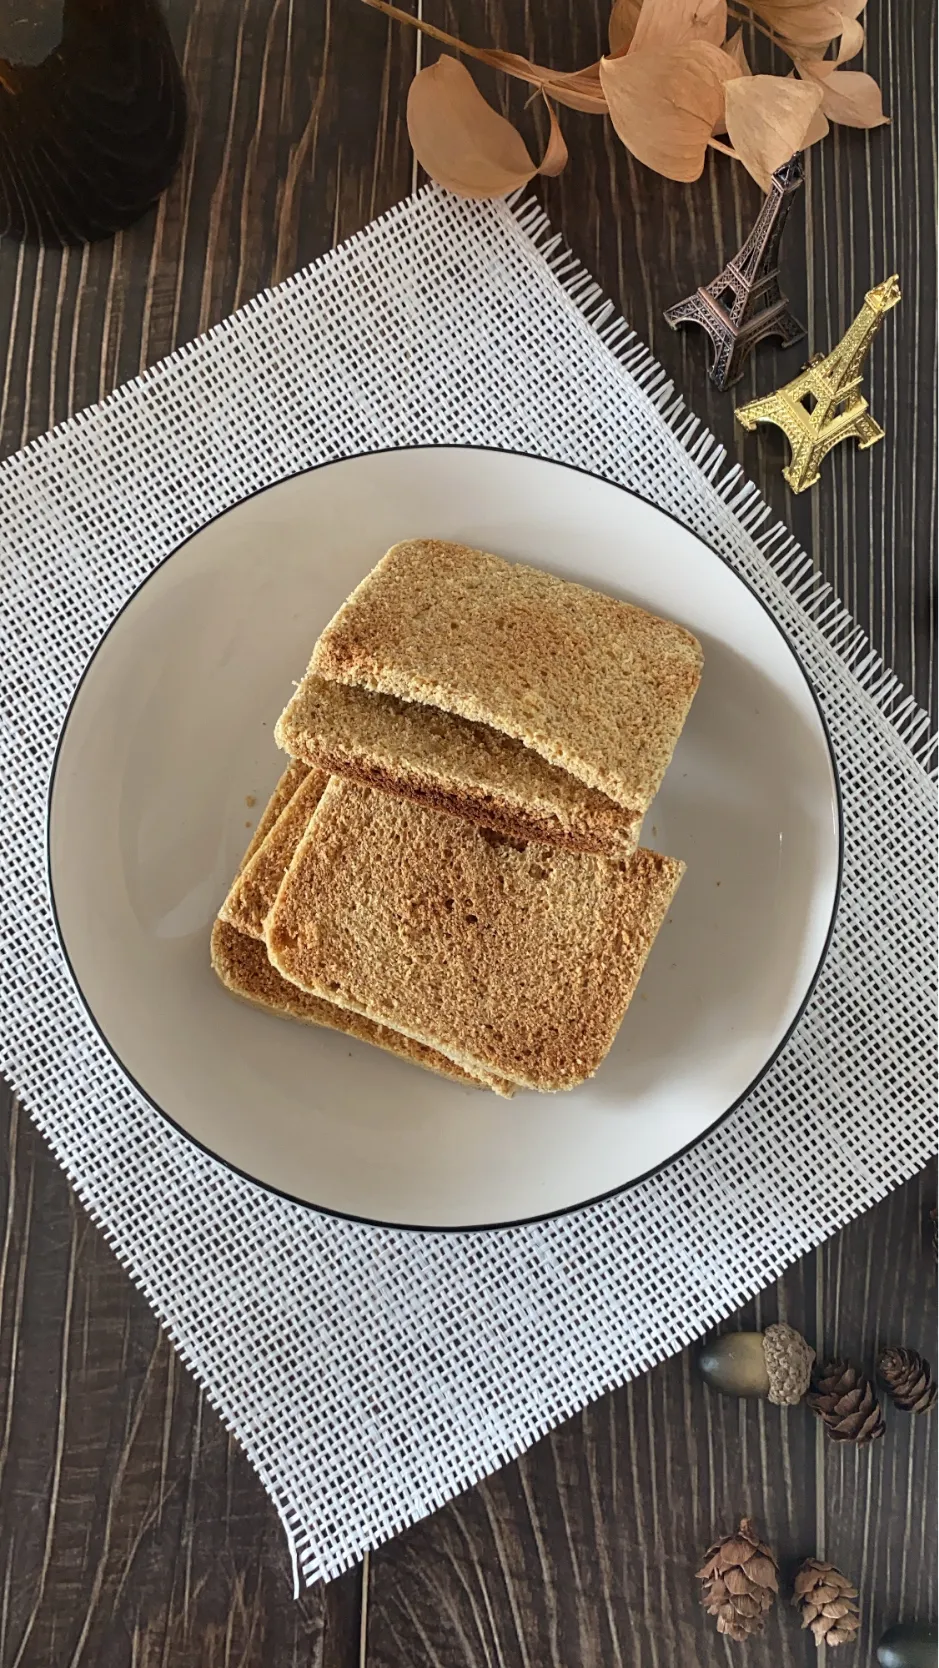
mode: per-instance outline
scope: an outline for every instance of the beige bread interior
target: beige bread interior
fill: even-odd
[[[308,672],[279,720],[275,733],[279,746],[311,766],[412,799],[440,811],[460,816],[518,838],[559,844],[569,849],[618,856],[630,856],[638,843],[641,818],[547,761],[523,743],[489,727],[427,705],[328,680]]]
[[[312,996],[287,980],[271,965],[263,938],[264,920],[329,778],[295,765],[280,778],[210,935],[212,967],[226,987],[239,997],[283,1016],[344,1032],[404,1058],[410,1062],[475,1088],[487,1087],[509,1099],[515,1087],[493,1074],[470,1072],[437,1051],[321,997]],[[294,790],[285,798],[286,785]]]
[[[472,1072],[486,1071],[542,1092],[568,1089],[595,1073],[610,1048],[683,871],[683,864],[641,849],[630,859],[616,860],[514,841],[402,799],[333,777],[294,855],[264,927],[270,960],[283,975],[309,992],[353,1009],[431,1046]]]
[[[703,653],[690,631],[623,601],[542,571],[453,543],[416,538],[395,545],[349,597],[320,636],[308,671],[322,678],[433,706],[506,734],[632,813],[643,815],[661,783],[700,680]]]

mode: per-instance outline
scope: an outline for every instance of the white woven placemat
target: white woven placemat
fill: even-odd
[[[933,1146],[932,904],[933,796],[925,762],[926,719],[901,693],[781,527],[765,529],[768,509],[682,407],[659,369],[534,211],[463,203],[428,188],[310,269],[0,466],[0,623],[3,831],[0,872],[2,1046],[0,1064],[227,1425],[238,1435],[282,1515],[300,1581],[328,1577],[511,1457],[584,1403],[678,1349],[924,1163]],[[478,441],[568,461],[635,488],[688,523],[754,585],[796,645],[822,699],[841,767],[846,831],[845,883],[834,941],[815,996],[794,1038],[751,1099],[696,1149],[625,1195],[546,1224],[483,1234],[435,1236],[357,1226],[269,1196],[189,1144],[131,1088],[92,1030],[60,959],[45,884],[44,811],[52,754],[70,697],[99,635],[148,571],[195,528],[257,488],[321,460],[399,443]]]

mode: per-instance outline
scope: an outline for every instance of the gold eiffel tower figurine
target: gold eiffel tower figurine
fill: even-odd
[[[842,440],[854,436],[863,450],[882,439],[884,432],[870,414],[866,400],[860,392],[862,365],[884,316],[902,298],[896,274],[868,292],[859,313],[838,345],[828,355],[815,354],[798,377],[770,395],[755,399],[736,409],[735,417],[750,432],[761,422],[770,422],[783,429],[793,452],[783,475],[794,492],[801,492],[819,480],[819,467],[826,454]]]

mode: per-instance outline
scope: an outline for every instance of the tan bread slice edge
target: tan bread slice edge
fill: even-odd
[[[504,1079],[490,1073],[466,1071],[447,1056],[379,1022],[365,1021],[359,1028],[336,1016],[343,1011],[327,996],[315,998],[303,992],[269,963],[263,937],[263,916],[273,900],[266,889],[277,870],[285,874],[292,856],[329,781],[316,781],[315,774],[293,764],[284,772],[258,825],[267,831],[259,846],[256,833],[245,855],[223,908],[231,906],[234,919],[220,912],[211,939],[212,966],[231,993],[277,1014],[345,1032],[443,1076],[480,1088],[487,1087],[504,1098],[511,1098],[515,1088]],[[277,983],[266,998],[257,992],[262,972],[255,972],[250,990],[225,977],[216,959],[216,946],[230,942],[215,930],[223,927],[248,943],[259,943],[264,965]],[[248,912],[253,920],[255,906],[264,910],[257,931],[246,930],[237,923]],[[323,1012],[304,1012],[304,998],[321,1004]],[[298,783],[285,803],[285,785]],[[279,815],[270,815],[280,805]]]
[[[407,1062],[475,1089],[493,1086],[480,1075],[470,1072],[437,1050],[329,1000],[303,991],[285,978],[269,963],[263,942],[217,918],[211,934],[211,956],[213,969],[226,989],[240,999],[268,1013],[343,1033],[401,1058]],[[495,1090],[505,1096],[510,1085]]]

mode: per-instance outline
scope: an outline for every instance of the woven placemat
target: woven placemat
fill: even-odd
[[[300,1581],[328,1577],[511,1457],[591,1399],[678,1349],[924,1163],[933,1146],[933,793],[927,770],[927,725],[756,494],[676,398],[670,383],[532,207],[462,203],[429,187],[310,268],[0,467],[3,838],[0,865],[2,1049],[0,1064],[225,1422],[240,1439],[282,1515]],[[822,700],[842,775],[846,845],[843,893],[833,944],[813,1000],[788,1047],[748,1101],[694,1150],[626,1194],[550,1223],[482,1234],[424,1235],[337,1221],[265,1193],[192,1146],[134,1091],[92,1030],[61,961],[46,890],[44,816],[51,760],[65,711],[88,657],[117,611],[151,568],[197,527],[256,489],[327,458],[418,442],[482,442],[570,462],[634,488],[688,524],[756,588],[796,646]]]

